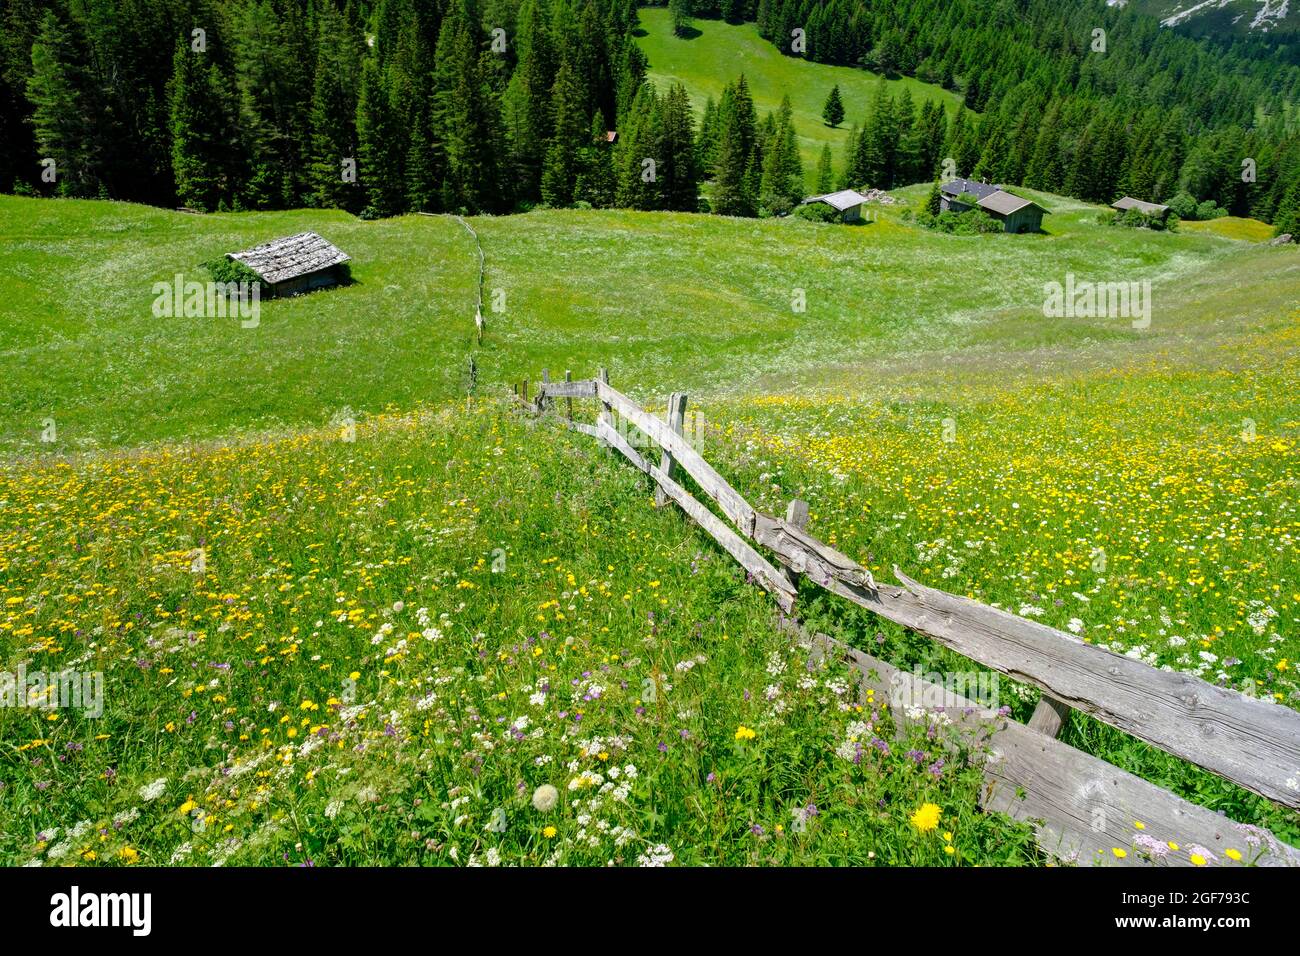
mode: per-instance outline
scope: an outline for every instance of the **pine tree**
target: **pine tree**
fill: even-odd
[[[1289,234],[1293,237],[1293,241],[1300,241],[1300,182],[1294,182],[1278,206],[1274,219],[1275,236]]]
[[[177,198],[182,205],[205,211],[216,210],[223,200],[232,195],[229,179],[228,146],[225,140],[230,127],[224,122],[222,103],[216,92],[210,66],[203,62],[203,54],[195,52],[181,39],[174,55],[169,107],[172,148],[172,167]]]
[[[95,196],[104,182],[96,161],[96,123],[99,112],[96,91],[84,67],[87,56],[82,38],[53,10],[47,10],[31,51],[32,72],[26,83],[26,93],[34,108],[32,119],[36,142],[43,158],[54,159],[57,189],[64,195]]]
[[[509,83],[505,98],[512,157],[523,198],[535,199],[539,196],[543,162],[553,129],[552,106],[552,90],[556,73],[555,54],[550,37],[545,7],[537,0],[526,0],[518,13],[515,46],[518,61]]]
[[[927,197],[926,206],[926,212],[932,216],[936,216],[940,214],[942,208],[941,204],[942,198],[939,181],[935,180],[933,184],[932,188]]]
[[[775,128],[768,138],[768,146],[764,153],[760,194],[760,204],[771,212],[782,214],[799,202],[803,195],[803,171],[793,127],[793,112],[788,96],[783,100]]]
[[[551,206],[562,207],[572,204],[579,171],[579,160],[588,130],[584,115],[584,96],[572,67],[566,62],[561,66],[552,90],[552,108],[554,119],[554,134],[547,150],[542,176],[541,193],[543,200]]]
[[[834,184],[832,164],[832,154],[829,144],[824,144],[820,155],[818,167],[816,187],[818,194],[826,194],[832,192],[834,188]]]
[[[844,118],[845,112],[838,85],[836,84],[832,88],[824,104],[822,115],[824,122],[833,128],[837,128]]]
[[[709,96],[703,112],[697,138],[697,166],[702,176],[707,178],[713,176],[715,171],[718,143],[718,106],[713,97]]]
[[[645,210],[658,208],[659,194],[657,182],[657,168],[659,160],[656,154],[659,136],[656,126],[659,115],[658,98],[654,85],[648,82],[642,84],[622,123],[615,165],[617,176],[616,204],[622,207]],[[652,169],[655,179],[649,179]]]
[[[575,201],[584,202],[595,208],[605,208],[613,205],[616,197],[616,177],[613,159],[613,149],[607,138],[603,116],[598,112],[593,116],[587,143],[580,156],[580,169],[575,186]]]
[[[320,11],[317,27],[317,58],[311,115],[311,166],[312,196],[315,205],[360,211],[362,195],[355,179],[344,175],[356,172],[358,149],[355,121],[357,106],[356,94],[360,78],[361,48],[355,35],[350,32],[342,14],[330,5]]]
[[[440,30],[436,53],[434,126],[445,152],[446,166],[441,202],[445,209],[473,212],[504,211],[512,201],[501,175],[504,138],[497,95],[490,85],[480,49],[481,30],[476,13],[468,0],[457,0],[444,18]]]
[[[698,174],[696,165],[693,120],[688,93],[682,84],[674,84],[659,103],[660,117],[656,127],[659,135],[657,152],[660,158],[657,176],[659,183],[662,209],[693,212],[698,208]]]
[[[724,215],[751,216],[757,213],[756,201],[761,178],[761,159],[756,148],[756,128],[755,111],[744,74],[725,92],[719,108],[719,136],[715,187],[712,194],[714,211]]]
[[[674,33],[679,36],[685,36],[691,28],[693,11],[692,6],[692,0],[667,0]]]
[[[245,6],[232,8],[233,74],[239,93],[239,127],[259,191],[254,201],[283,208],[302,204],[308,169],[304,154],[310,142],[312,80],[311,73],[313,58],[303,55],[303,45],[309,43],[311,32],[304,22],[304,9],[289,4],[279,9],[269,0],[250,0]]]
[[[405,183],[403,173],[405,151],[397,129],[397,118],[392,106],[385,74],[379,64],[378,56],[372,56],[363,61],[356,122],[358,137],[359,181],[363,188],[371,215],[395,216],[405,209]]]

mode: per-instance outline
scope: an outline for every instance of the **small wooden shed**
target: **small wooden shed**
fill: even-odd
[[[292,295],[344,282],[347,278],[347,265],[351,258],[315,232],[304,232],[261,244],[244,251],[227,254],[227,258],[241,263],[258,275],[262,282],[262,294],[270,296]]]
[[[1048,211],[1037,203],[1003,190],[999,190],[979,201],[978,206],[995,218],[1001,220],[1007,233],[1035,233],[1041,231],[1042,218]]]
[[[1170,208],[1166,205],[1147,202],[1125,196],[1112,204],[1112,208],[1122,212],[1126,212],[1134,209],[1144,215],[1164,220],[1169,216]]]
[[[851,189],[828,194],[810,196],[802,200],[801,206],[816,203],[822,203],[828,205],[840,213],[841,222],[858,222],[862,219],[861,208],[869,199],[865,196]]]
[[[977,181],[957,178],[941,185],[941,211],[959,213],[975,208],[981,209],[1004,224],[1005,231],[1009,233],[1037,232],[1041,230],[1042,217],[1051,211],[1032,201],[1008,192],[1000,186]]]

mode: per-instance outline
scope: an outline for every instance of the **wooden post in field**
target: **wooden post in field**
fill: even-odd
[[[601,411],[599,415],[599,421],[606,423],[612,430],[614,427],[614,420],[612,411],[612,407],[609,403],[602,400],[601,405]],[[609,380],[608,373],[606,367],[599,367],[597,375],[597,381],[609,385]],[[601,443],[608,447],[608,442],[600,439]]]
[[[1029,727],[1046,735],[1053,738],[1058,737],[1066,722],[1071,709],[1068,705],[1044,694],[1040,699],[1028,723]]]
[[[528,403],[529,379],[525,378],[522,383],[521,390],[521,399],[526,406]]]
[[[573,420],[573,401],[572,397],[566,398],[567,408],[567,420],[572,423]],[[572,381],[571,370],[565,369],[565,382],[568,383]]]
[[[809,514],[809,507],[807,501],[800,499],[794,499],[788,504],[786,515],[786,523],[800,530],[805,530],[808,522]],[[799,573],[788,567],[781,567],[781,571],[788,582],[797,589]]]
[[[549,368],[542,368],[542,388],[539,390],[537,402],[539,412],[545,411],[546,407],[551,400],[546,397],[545,390],[545,386],[550,383]]]
[[[684,417],[687,397],[685,393],[673,392],[669,399],[667,420],[670,429],[677,435],[683,435]],[[674,477],[675,465],[673,455],[665,448],[662,453],[660,468],[669,478]],[[662,487],[656,484],[655,495],[656,507],[663,507],[670,500]]]

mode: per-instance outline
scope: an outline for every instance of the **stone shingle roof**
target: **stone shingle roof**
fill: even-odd
[[[291,279],[307,275],[350,261],[350,257],[314,232],[304,232],[261,244],[244,251],[228,254],[227,258],[240,262],[256,273],[265,282],[272,285]]]

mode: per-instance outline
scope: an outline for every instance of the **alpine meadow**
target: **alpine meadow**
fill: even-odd
[[[1300,863],[1300,36],[1285,7],[1088,0],[325,0],[0,0],[0,864],[29,868],[43,924],[92,926],[74,886],[151,890],[159,936],[169,889],[226,904],[281,889],[226,882],[210,868],[355,867],[357,909],[388,907],[373,867],[580,867],[802,868],[840,867],[928,869],[961,922],[1000,891],[973,868],[1053,868],[1002,890],[1045,914],[1067,892],[1084,928],[1247,926],[1286,920],[1275,870]],[[870,882],[863,891],[902,914],[935,918],[914,885]],[[1126,899],[1148,888],[1205,891],[1197,908]],[[426,887],[404,885],[392,904],[415,929]],[[1069,882],[1061,870],[1112,869],[1106,884]],[[308,907],[321,890],[295,883],[283,899]]]

